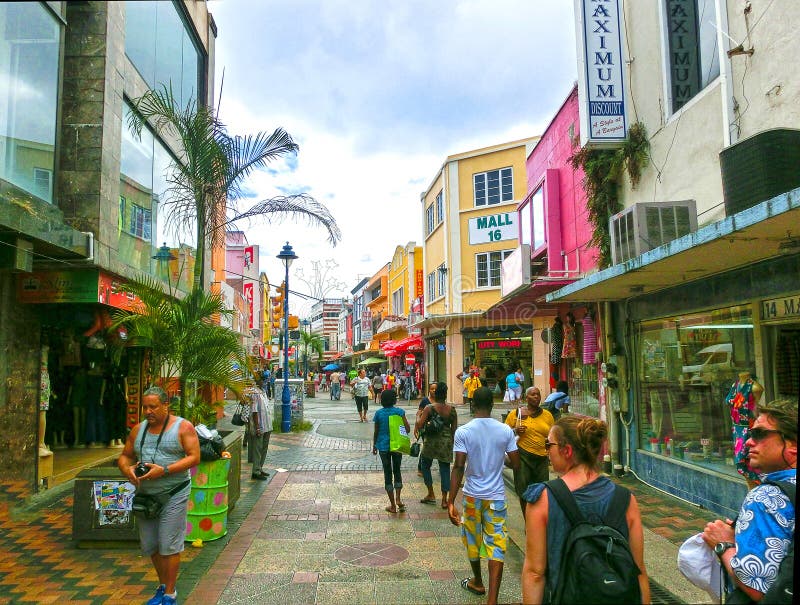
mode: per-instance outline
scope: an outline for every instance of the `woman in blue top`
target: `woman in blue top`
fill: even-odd
[[[510,368],[508,374],[506,378],[506,389],[508,394],[508,398],[507,400],[512,402],[519,399],[518,392],[520,387],[517,380],[517,376],[516,372],[514,368]]]
[[[405,512],[405,506],[401,499],[402,482],[401,469],[402,453],[390,451],[389,417],[393,415],[401,415],[407,432],[410,435],[410,427],[403,409],[394,407],[397,399],[396,392],[390,388],[381,392],[380,398],[382,408],[376,411],[373,419],[374,425],[373,447],[372,451],[373,455],[379,454],[383,468],[385,487],[391,504],[384,509],[390,513]]]

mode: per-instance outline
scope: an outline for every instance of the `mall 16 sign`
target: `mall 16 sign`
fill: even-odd
[[[494,242],[518,238],[518,232],[515,221],[516,217],[516,213],[500,213],[473,218],[469,219],[469,241],[470,245]]]

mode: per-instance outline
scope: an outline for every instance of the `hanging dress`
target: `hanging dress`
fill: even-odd
[[[596,332],[592,317],[587,313],[581,320],[583,327],[583,347],[582,356],[584,365],[594,364],[596,360],[596,355],[599,351]]]
[[[577,348],[575,326],[574,322],[567,320],[563,325],[563,348],[561,357],[566,359],[569,358],[577,358]]]
[[[748,378],[743,382],[737,379],[731,388],[726,398],[726,402],[729,407],[732,421],[732,431],[734,447],[734,462],[738,472],[748,480],[758,480],[758,474],[751,469],[747,461],[747,450],[745,443],[749,435],[749,430],[755,422],[755,410],[756,404],[755,397],[752,391],[754,382],[753,378]]]
[[[563,328],[563,323],[557,319],[550,330],[551,343],[551,355],[550,360],[551,364],[556,365],[560,363],[563,346],[564,333]]]

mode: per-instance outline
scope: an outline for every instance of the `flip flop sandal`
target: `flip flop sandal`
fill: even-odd
[[[399,505],[398,506],[398,511],[401,513],[406,512],[406,508],[405,504],[401,504]]]
[[[434,498],[424,498],[420,500],[420,503],[427,504],[436,504],[437,500]]]
[[[393,509],[389,506],[387,506],[386,508],[385,506],[385,511],[391,514],[397,514],[397,510],[391,510]]]
[[[474,587],[469,585],[469,583],[472,578],[464,578],[460,584],[462,588],[476,595],[483,596],[485,595],[485,589],[481,590]]]

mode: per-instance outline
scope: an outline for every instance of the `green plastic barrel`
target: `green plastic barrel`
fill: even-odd
[[[231,461],[225,458],[215,461],[201,463],[190,471],[192,482],[188,505],[188,512],[186,536],[185,540],[189,542],[199,539],[209,541],[222,538],[227,532],[228,490],[228,474]]]

